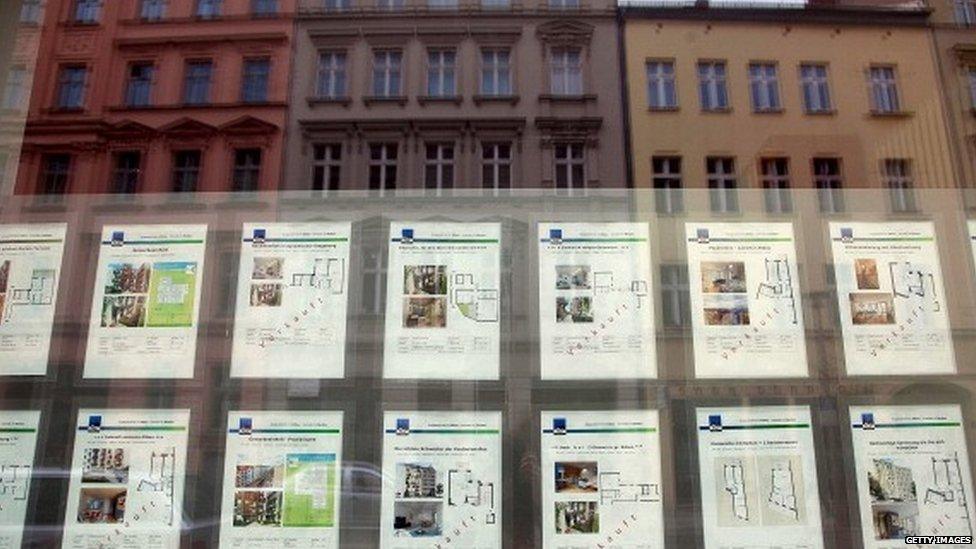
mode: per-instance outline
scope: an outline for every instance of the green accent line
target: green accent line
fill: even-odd
[[[878,242],[892,241],[895,242],[903,241],[910,242],[919,242],[934,241],[934,237],[854,237],[851,242],[865,241]],[[832,240],[839,241],[844,241],[844,238],[836,237]]]
[[[268,238],[264,239],[264,242],[347,242],[349,238],[341,237],[333,237],[311,238]],[[245,241],[249,242],[253,242],[253,238],[246,238]]]
[[[476,434],[493,435],[500,434],[500,430],[496,429],[411,429],[408,433],[412,435],[415,434]],[[396,429],[386,429],[386,434],[396,434]]]
[[[34,428],[25,428],[10,427],[8,428],[0,428],[0,433],[32,433],[38,430]]]
[[[623,237],[619,238],[563,238],[562,242],[645,242],[649,239],[637,237]]]
[[[909,423],[894,423],[876,424],[876,428],[904,428],[927,427],[957,427],[961,426],[961,422],[944,421],[946,422],[931,422]]]
[[[708,242],[701,242],[705,244],[712,242],[792,242],[794,238],[786,237],[765,237],[743,238],[725,238],[720,237],[716,238],[709,238]],[[694,237],[689,237],[689,241],[698,241],[698,238]]]
[[[166,240],[149,240],[131,241],[127,240],[122,243],[126,246],[139,245],[150,245],[173,244],[203,244],[205,240],[199,239],[184,240],[174,239],[170,239]],[[112,241],[103,241],[102,245],[111,245]]]
[[[46,243],[60,243],[64,241],[61,239],[35,239],[26,238],[22,239],[18,239],[0,240],[0,244],[23,244]]]

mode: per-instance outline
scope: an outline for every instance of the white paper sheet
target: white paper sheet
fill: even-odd
[[[21,548],[25,518],[28,506],[40,416],[40,411],[0,411],[0,547],[9,548]]]

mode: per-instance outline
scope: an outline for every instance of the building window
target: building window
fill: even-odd
[[[657,213],[666,214],[675,214],[684,212],[681,167],[681,158],[673,156],[656,156],[652,158],[652,181],[655,197],[655,205]]]
[[[142,173],[141,166],[141,153],[138,151],[123,151],[115,154],[114,168],[111,185],[112,193],[127,194],[137,193]]]
[[[362,258],[362,267],[361,274],[362,278],[361,307],[361,313],[369,315],[378,315],[383,313],[386,302],[386,255],[383,251],[369,247],[364,247]]]
[[[911,171],[910,161],[906,159],[891,158],[882,160],[883,179],[889,192],[891,211],[899,213],[908,213],[917,211],[914,190],[914,183]]]
[[[976,109],[976,66],[969,66],[967,69],[967,77],[968,89],[970,100],[970,106],[972,109]]]
[[[577,48],[558,48],[551,51],[550,78],[550,92],[555,95],[582,95],[581,51]]]
[[[726,68],[724,62],[702,62],[698,63],[699,93],[702,110],[711,111],[727,110],[729,107],[726,77]]]
[[[190,105],[197,105],[208,104],[210,101],[210,91],[213,65],[211,61],[191,61],[186,64],[184,88],[184,103]]]
[[[379,97],[394,97],[400,95],[401,91],[401,62],[402,54],[398,51],[378,51],[374,53],[373,68],[373,95]]]
[[[241,97],[242,101],[246,103],[259,103],[268,101],[268,88],[270,69],[270,60],[265,58],[259,59],[246,59],[243,63]]]
[[[646,64],[648,91],[648,106],[652,109],[672,109],[677,108],[677,98],[675,84],[675,76],[674,63],[669,61],[651,61]]]
[[[791,213],[793,209],[789,171],[789,163],[787,158],[763,158],[760,163],[762,186],[764,190],[764,200],[766,213],[781,214]]]
[[[425,189],[435,189],[439,192],[444,189],[452,189],[454,182],[454,162],[455,156],[453,143],[426,144],[424,171]]]
[[[47,154],[42,157],[41,193],[54,195],[65,194],[67,191],[71,166],[71,156],[68,154]]]
[[[262,154],[262,150],[255,148],[246,148],[244,149],[235,149],[234,154],[234,165],[232,179],[233,191],[254,191],[258,190],[260,177]]]
[[[166,4],[166,0],[142,0],[140,12],[140,16],[143,20],[150,21],[157,21],[163,19],[165,15]]]
[[[131,107],[139,107],[151,105],[151,93],[154,71],[154,67],[152,63],[132,63],[129,67],[125,96],[125,105]]]
[[[173,159],[173,192],[193,192],[197,190],[201,168],[201,152],[198,150],[184,150],[175,152]]]
[[[403,9],[404,5],[404,0],[377,0],[377,6],[379,9],[394,10],[398,10]]]
[[[511,188],[512,176],[512,147],[510,143],[482,143],[482,188],[498,191]]]
[[[827,66],[823,64],[801,64],[800,69],[801,85],[805,111],[809,113],[821,113],[830,112],[832,107],[827,70]]]
[[[428,51],[427,86],[427,95],[435,97],[447,97],[455,95],[455,52],[451,50]]]
[[[813,177],[815,186],[818,190],[818,197],[820,212],[832,214],[844,212],[844,208],[840,162],[838,158],[813,158]]]
[[[317,88],[317,96],[321,98],[328,98],[333,99],[345,96],[346,90],[346,54],[342,52],[324,52],[320,54],[318,71]]]
[[[454,9],[458,7],[458,0],[427,0],[428,7],[432,9]]]
[[[967,26],[971,26],[976,24],[976,1],[972,0],[954,0],[955,15],[957,23]]]
[[[734,159],[730,157],[707,157],[706,165],[711,211],[717,213],[735,213],[739,212],[737,190],[737,179],[735,173]]]
[[[252,0],[251,5],[251,10],[254,15],[261,16],[268,16],[276,14],[278,10],[278,0]]]
[[[377,143],[369,145],[369,186],[371,190],[378,190],[382,192],[388,190],[395,190],[397,182],[397,168],[398,146],[396,143]]]
[[[198,17],[205,18],[215,18],[221,16],[222,0],[197,0],[197,9],[196,13]]]
[[[510,49],[482,49],[481,54],[481,94],[489,96],[503,96],[512,95],[510,55]]]
[[[348,0],[323,0],[323,6],[326,11],[340,11],[344,10],[348,8]]]
[[[90,24],[98,23],[101,8],[102,0],[76,0],[74,16],[75,23]]]
[[[690,325],[690,293],[688,277],[688,269],[686,265],[676,264],[662,264],[660,268],[661,278],[661,298],[663,318],[663,322],[666,327],[684,327]]]
[[[25,66],[21,65],[10,66],[4,86],[3,105],[3,109],[23,109],[26,96],[25,90],[27,77],[27,70]]]
[[[891,66],[876,66],[869,69],[870,84],[872,103],[872,111],[876,113],[895,113],[900,110],[899,97],[896,79],[895,68]]]
[[[20,15],[20,23],[40,23],[41,7],[41,0],[22,0]]]
[[[326,190],[338,190],[340,186],[341,163],[342,157],[342,146],[339,144],[313,144],[312,183],[312,189],[317,191]]]
[[[502,8],[506,8],[510,7],[510,0],[481,0],[481,5],[483,8],[496,9]]]
[[[62,68],[59,81],[58,100],[58,107],[64,109],[79,109],[83,108],[87,75],[87,68],[83,66],[68,66]]]
[[[571,8],[579,8],[579,0],[549,0],[549,7],[552,8],[562,9]]]
[[[749,67],[749,78],[752,106],[754,112],[762,112],[777,111],[781,109],[777,71],[777,66],[772,63],[751,63]]]
[[[556,144],[554,148],[555,180],[556,188],[569,190],[585,188],[585,166],[584,143],[564,143]]]

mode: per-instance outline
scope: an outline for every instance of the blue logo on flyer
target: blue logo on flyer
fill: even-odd
[[[124,242],[124,231],[114,231],[112,234],[110,244],[114,247],[118,247],[123,246]]]
[[[557,228],[558,229],[550,229],[549,234],[549,242],[552,244],[561,244],[563,236],[562,230]]]
[[[567,432],[567,422],[566,418],[554,418],[552,426],[552,433],[555,435],[565,435]]]
[[[708,430],[711,432],[719,432],[723,430],[722,420],[721,415],[708,415]]]
[[[398,418],[396,421],[396,427],[395,431],[397,436],[404,436],[409,435],[410,431],[410,423],[409,419],[403,418]]]
[[[704,244],[709,243],[710,239],[710,234],[709,229],[705,228],[696,229],[697,242],[700,244]]]
[[[88,432],[100,432],[102,424],[102,416],[98,415],[93,415],[88,417],[88,426],[87,428]]]
[[[253,428],[253,423],[252,418],[247,417],[243,417],[239,419],[238,435],[251,435]]]
[[[401,240],[400,238],[401,243],[412,243],[414,239],[414,229],[410,228],[404,228],[401,232]]]
[[[876,426],[874,417],[873,413],[861,413],[861,426],[862,430],[874,430]]]
[[[266,229],[253,229],[252,242],[254,244],[261,244],[265,243],[266,237]]]
[[[840,234],[842,242],[848,243],[854,240],[853,232],[853,228],[842,227],[840,230]]]

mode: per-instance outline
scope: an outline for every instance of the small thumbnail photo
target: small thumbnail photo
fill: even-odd
[[[282,277],[284,259],[279,257],[254,257],[253,262],[252,274],[251,278],[257,280],[280,280]]]
[[[444,484],[443,475],[432,465],[425,463],[398,463],[396,467],[397,478],[395,488],[395,494],[397,498],[438,498],[443,496],[444,490]]]
[[[282,491],[239,490],[234,493],[234,507],[233,526],[240,527],[253,525],[268,526],[281,526],[282,516]]]
[[[849,295],[852,321],[856,325],[883,324],[895,324],[895,311],[892,293],[853,292]]]
[[[598,464],[594,461],[588,462],[556,462],[554,467],[555,479],[555,492],[560,493],[594,493],[598,491]]]
[[[108,267],[108,278],[103,292],[107,295],[130,294],[143,294],[148,293],[149,283],[152,269],[149,263],[134,264],[130,263],[110,263]]]
[[[446,328],[447,297],[404,297],[403,302],[403,328]]]
[[[116,487],[112,488],[81,488],[80,493],[77,518],[79,523],[122,523],[125,519],[125,515],[127,491],[126,487]]]
[[[237,465],[235,479],[235,487],[240,488],[278,488],[282,487],[284,469],[283,465]]]
[[[745,267],[743,262],[727,261],[723,262],[701,262],[702,293],[743,293],[747,292]]]
[[[404,295],[447,295],[447,267],[443,265],[409,265],[404,267]]]
[[[863,258],[854,260],[854,268],[857,284],[857,288],[861,290],[876,290],[880,288],[877,264],[875,259],[868,259]]]
[[[591,306],[591,298],[587,296],[569,297],[556,297],[556,321],[559,323],[591,323],[594,321],[593,312]]]
[[[9,260],[5,260],[0,263],[0,294],[6,293],[8,286],[11,263]]]
[[[599,533],[599,515],[597,501],[568,501],[555,503],[555,510],[556,518],[555,525],[557,534],[590,534]]]
[[[128,483],[129,473],[129,463],[126,451],[121,448],[85,448],[82,455],[82,483],[100,483],[123,484]]]
[[[146,296],[110,296],[103,298],[103,308],[101,318],[101,327],[107,327],[111,328],[122,327],[128,328],[145,326],[146,318]]]
[[[591,289],[592,285],[591,278],[591,267],[588,265],[572,265],[560,266],[556,265],[556,290],[562,290],[585,289]]]
[[[425,537],[433,537],[442,535],[443,525],[443,502],[425,502],[407,502],[399,501],[394,503],[394,536]]]
[[[724,295],[720,296],[704,296],[704,324],[714,326],[738,326],[750,324],[750,315],[748,305],[748,297],[744,295]]]
[[[276,283],[257,283],[251,284],[250,297],[250,306],[255,307],[277,307],[281,306],[283,293],[282,284]]]

